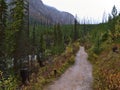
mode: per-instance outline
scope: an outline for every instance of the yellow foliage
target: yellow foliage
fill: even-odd
[[[68,46],[67,48],[66,46],[66,50],[65,53],[72,53],[73,51],[72,47]]]
[[[91,53],[89,56],[90,61],[94,62],[92,63],[93,65],[93,73],[94,79],[93,90],[120,90],[120,68],[119,70],[120,62],[120,55],[117,53],[112,52],[112,49],[111,51],[112,46],[114,46],[114,44],[113,44],[109,46],[107,46],[107,47],[99,56],[95,55],[97,54]],[[120,44],[116,45],[119,46]]]
[[[93,57],[98,58],[98,55],[94,53],[93,56]]]
[[[38,88],[39,88],[38,90],[40,90],[42,90],[43,86],[48,83],[52,81],[59,76],[71,65],[75,62],[75,53],[78,51],[74,52],[73,53],[74,48],[78,48],[76,49],[79,50],[79,42],[75,42],[74,44],[71,44],[67,46],[65,52],[58,56],[54,56],[53,62],[49,65],[47,65],[44,67],[40,68],[38,75],[39,73],[39,77],[37,81],[39,82],[34,83],[36,82],[32,82],[32,83],[33,88],[32,86],[33,89],[32,90],[33,90],[37,90],[37,87]],[[54,71],[55,70],[57,70],[57,77],[55,76]],[[30,90],[32,89],[29,88],[28,89],[27,87],[27,90]]]

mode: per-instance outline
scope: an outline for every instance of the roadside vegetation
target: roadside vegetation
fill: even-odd
[[[15,90],[19,88],[23,88],[26,90],[42,90],[43,86],[53,81],[59,77],[68,67],[74,64],[75,56],[78,49],[79,51],[79,46],[82,45],[86,48],[89,55],[89,59],[93,66],[93,74],[94,78],[93,89],[96,90],[120,90],[120,68],[119,70],[120,64],[120,15],[117,11],[116,7],[114,6],[111,13],[108,18],[108,21],[98,24],[88,24],[84,22],[83,24],[79,24],[77,19],[74,20],[74,24],[67,25],[63,25],[59,23],[54,24],[54,25],[47,22],[36,21],[29,16],[29,4],[27,1],[25,4],[23,0],[14,0],[9,4],[6,3],[5,0],[0,0],[0,57],[0,90]],[[27,68],[26,75],[28,76],[22,77],[21,72],[25,70]],[[34,57],[30,60],[28,59],[30,55]],[[38,57],[35,61],[34,59],[36,54],[37,58]],[[28,74],[27,72],[29,72],[29,76]],[[22,11],[27,11],[25,12]]]
[[[120,15],[115,14],[116,11],[117,13],[115,6],[114,6],[112,11],[112,15],[109,17],[109,21],[106,23],[100,25],[102,26],[98,27],[97,28],[97,29],[91,32],[96,34],[90,34],[95,37],[92,38],[93,42],[90,46],[92,47],[88,48],[89,58],[93,66],[93,78],[94,76],[93,90],[119,90],[120,88],[120,67],[119,69],[120,63]]]
[[[22,87],[26,90],[43,90],[43,87],[47,86],[48,84],[54,81],[60,77],[66,70],[67,69],[72,65],[74,64],[75,60],[75,55],[79,49],[79,44],[80,46],[79,42],[76,42],[72,44],[69,44],[66,48],[64,52],[59,55],[54,56],[53,60],[52,62],[47,64],[45,67],[39,68],[38,72],[37,74],[33,73],[33,75],[31,77],[31,82],[29,86],[25,87]]]

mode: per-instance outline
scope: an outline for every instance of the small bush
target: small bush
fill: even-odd
[[[104,51],[99,54],[99,56],[93,53],[89,55],[89,60],[92,62],[93,66],[93,75],[94,77],[93,90],[120,90],[120,67],[119,69],[120,63],[120,57],[118,53],[116,53],[112,52],[112,49],[111,50],[109,46],[108,46],[109,48],[104,49]],[[111,47],[112,48],[112,45]]]
[[[15,77],[11,75],[8,76],[8,78],[4,78],[2,71],[0,71],[0,79],[1,77],[0,82],[0,90],[16,90],[18,86],[18,83]]]

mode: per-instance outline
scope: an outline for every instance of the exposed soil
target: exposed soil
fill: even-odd
[[[66,71],[60,78],[61,79],[59,79],[44,89],[45,90],[92,90],[92,87],[91,89],[93,79],[92,74],[92,67],[91,65],[87,60],[88,55],[87,54],[84,49],[84,47],[80,47],[80,49],[76,55],[76,60],[74,65],[67,70]]]

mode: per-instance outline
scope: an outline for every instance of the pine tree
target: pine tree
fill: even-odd
[[[3,53],[3,45],[5,37],[6,21],[7,17],[7,5],[5,1],[6,0],[0,0],[0,56],[1,56],[5,55]]]
[[[62,31],[60,27],[60,24],[59,23],[55,25],[54,28],[54,44],[56,48],[56,53],[62,52],[64,44],[63,41],[64,43],[63,39],[63,35]]]
[[[117,20],[115,27],[115,38],[119,39],[120,41],[120,15],[119,17],[118,15]]]
[[[36,23],[34,23],[32,31],[32,39],[31,43],[32,47],[32,54],[36,53],[35,52],[35,49],[37,44],[36,35]]]
[[[75,42],[78,38],[78,29],[77,25],[78,23],[76,18],[74,21],[74,40]]]
[[[116,15],[117,17],[117,10],[115,5],[114,4],[112,11],[113,19]]]
[[[57,25],[54,25],[54,44],[56,47],[57,43],[57,36],[58,38],[57,33]]]
[[[115,6],[113,6],[112,13],[111,11],[112,16],[110,14],[109,16],[108,20],[109,18],[108,26],[109,24],[109,31],[110,29],[109,33],[113,41],[115,40],[115,34],[116,30],[115,32],[115,27],[117,19],[117,10]],[[113,16],[113,19],[112,17]]]
[[[39,43],[40,43],[39,47],[39,51],[40,53],[44,53],[45,49],[45,43],[43,38],[43,34],[40,35],[40,39]]]
[[[57,39],[58,37],[57,44],[59,48],[59,52],[62,52],[63,50],[64,45],[64,41],[63,36],[64,38],[63,33],[60,27],[60,24],[57,25],[57,31],[58,35]]]
[[[24,1],[26,0],[13,0],[12,2],[12,6],[15,6],[11,9],[11,13],[12,17],[11,15],[12,19],[12,28],[14,31],[14,38],[15,36],[14,40],[15,44],[15,49],[13,53],[14,59],[15,59],[14,61],[14,65],[18,66],[17,65],[17,60],[21,58],[22,57],[26,56],[28,53],[27,49],[28,51],[28,40],[29,36],[28,33],[29,35],[27,28],[29,29],[29,27],[26,28],[25,14],[24,10],[25,12],[25,6]]]
[[[32,37],[32,45],[35,46],[36,40],[36,34],[35,36],[36,32],[35,33],[36,29],[36,25],[35,22],[33,26]]]

